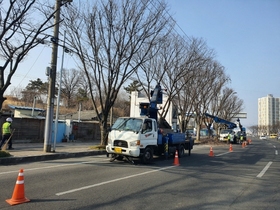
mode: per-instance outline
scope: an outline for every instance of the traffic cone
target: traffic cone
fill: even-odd
[[[245,142],[243,140],[242,144],[242,148],[245,148]]]
[[[233,152],[232,144],[230,144],[229,151],[229,152]]]
[[[23,169],[20,169],[16,183],[13,193],[12,198],[10,199],[8,199],[5,201],[11,205],[21,204],[22,203],[29,202],[30,200],[25,197],[24,192],[24,178]]]
[[[174,161],[173,165],[178,165],[176,166],[181,165],[179,163],[178,152],[176,149]]]
[[[211,145],[210,150],[209,156],[211,157],[214,157],[214,153]]]

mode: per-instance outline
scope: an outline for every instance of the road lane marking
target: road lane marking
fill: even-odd
[[[263,169],[257,176],[257,178],[261,178],[266,172],[270,166],[273,162],[269,161],[271,162],[268,162],[267,164]]]
[[[102,159],[104,160],[96,160],[80,162],[75,163],[71,163],[67,164],[68,163],[63,164],[47,166],[40,167],[34,168],[24,169],[25,173],[27,171],[33,171],[37,170],[48,169],[60,167],[71,166],[83,164],[94,163],[105,162],[109,160],[106,159]],[[14,171],[10,171],[0,172],[0,175],[8,174],[13,173],[18,173],[18,170]],[[46,161],[41,161],[44,162]],[[69,158],[68,160],[70,160]],[[54,164],[53,162],[52,164]]]
[[[275,155],[278,155],[278,151],[276,146],[274,144],[273,146],[275,149]]]
[[[176,166],[171,166],[163,168],[161,168],[154,170],[149,171],[141,173],[128,176],[120,178],[107,181],[98,183],[96,184],[85,186],[83,187],[70,190],[54,194],[58,196],[59,196],[75,192],[91,188],[99,186],[104,185],[115,182],[123,180],[128,179],[139,176],[145,175],[147,174],[156,172],[172,168],[178,166],[174,165]]]
[[[221,156],[229,153],[233,153],[231,152],[227,152],[223,153],[215,155],[216,156]]]

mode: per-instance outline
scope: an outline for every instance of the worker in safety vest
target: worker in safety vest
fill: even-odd
[[[228,143],[230,143],[231,137],[230,133],[228,133],[228,139],[227,137]]]
[[[243,143],[243,134],[241,134],[240,137],[240,143]]]
[[[12,118],[8,117],[10,118],[7,118],[5,123],[3,123],[2,128],[2,139],[0,145],[0,149],[2,146],[5,142],[7,140],[11,137],[11,128]],[[8,143],[8,149],[10,150],[15,149],[12,146],[12,139],[10,139]]]

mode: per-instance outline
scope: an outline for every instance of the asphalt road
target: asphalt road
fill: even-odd
[[[119,209],[124,210],[177,209],[181,210],[190,209],[270,209],[279,209],[280,203],[280,159],[278,154],[279,142],[275,140],[253,140],[253,144],[243,148],[239,145],[233,145],[233,151],[229,153],[229,146],[212,146],[215,157],[209,157],[209,146],[196,146],[191,155],[179,159],[180,166],[174,165],[174,158],[167,159],[161,158],[155,159],[154,163],[149,165],[137,164],[133,165],[127,162],[117,161],[111,163],[105,155],[48,161],[0,167],[1,192],[0,197],[0,209],[42,210],[47,209],[100,209],[104,210]],[[25,195],[31,202],[10,206],[5,199],[11,199],[20,168],[24,169],[24,179]]]

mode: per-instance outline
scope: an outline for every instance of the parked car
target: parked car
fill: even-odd
[[[266,140],[268,138],[264,135],[261,135],[259,138],[262,140]]]
[[[278,135],[276,134],[270,134],[270,138],[277,138]]]

